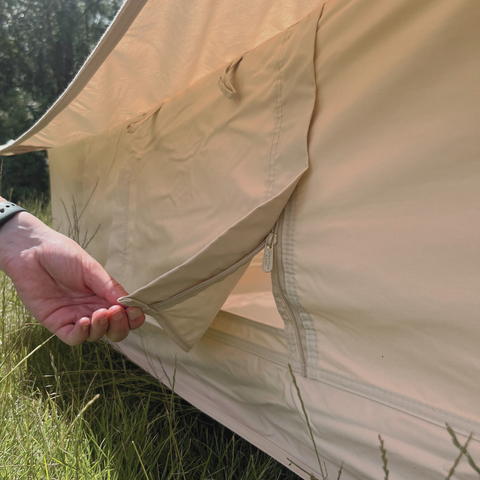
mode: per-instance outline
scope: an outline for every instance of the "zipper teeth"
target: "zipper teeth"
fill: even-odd
[[[250,260],[265,248],[266,239],[264,239],[257,247],[228,268],[207,280],[204,281],[165,300],[149,305],[151,307],[163,307],[178,300],[178,299],[191,294],[200,289],[205,288],[214,283],[215,283],[234,272]]]
[[[273,272],[278,286],[279,286],[278,290],[283,304],[293,326],[295,342],[300,359],[302,374],[305,378],[307,375],[305,354],[301,342],[300,329],[294,312],[284,292],[283,284],[281,281],[279,272],[280,268],[279,265],[280,261],[276,252],[279,241],[277,241],[273,246],[273,257],[274,267]],[[278,226],[278,221],[275,226],[274,233],[277,234]]]

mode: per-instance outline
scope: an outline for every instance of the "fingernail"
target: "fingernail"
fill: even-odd
[[[90,323],[90,322],[88,323],[84,325],[83,325],[82,329],[83,331],[87,331],[89,329]]]
[[[122,319],[123,317],[123,310],[121,310],[117,312],[112,316],[112,318],[114,321],[118,321]]]
[[[133,308],[127,312],[128,318],[129,320],[133,320],[137,318],[140,315],[141,311],[138,307],[135,307]]]
[[[105,325],[108,321],[108,317],[107,317],[100,319],[99,323],[101,324],[99,325]]]

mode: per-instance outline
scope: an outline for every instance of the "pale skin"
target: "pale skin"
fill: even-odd
[[[88,341],[96,341],[105,336],[113,342],[118,342],[125,339],[130,331],[140,327],[145,322],[145,316],[139,308],[125,308],[118,304],[117,299],[128,294],[101,266],[74,241],[51,229],[34,216],[26,212],[20,212],[0,229],[0,268],[12,279],[20,298],[28,310],[40,323],[66,343],[73,346]],[[0,202],[6,201],[0,196]]]

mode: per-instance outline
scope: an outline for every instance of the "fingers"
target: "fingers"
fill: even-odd
[[[137,307],[132,307],[134,308],[130,308],[126,309],[127,316],[128,318],[130,331],[138,328],[142,326],[145,321],[145,315],[141,309]]]
[[[106,334],[109,327],[109,314],[108,309],[104,308],[94,312],[92,316],[88,338],[85,340],[90,341],[98,341]]]
[[[128,335],[129,331],[140,327],[145,322],[145,316],[141,309],[136,307],[125,310],[122,306],[116,305],[108,309],[104,308],[96,311],[92,314],[92,318],[83,317],[74,324],[69,324],[65,325],[55,332],[60,339],[69,345],[74,346],[78,345],[86,341],[98,341],[104,336],[115,342],[119,342],[125,339]]]
[[[74,324],[67,324],[60,328],[55,333],[62,341],[71,346],[79,345],[85,341],[89,337],[90,323],[90,319],[86,317],[83,317]]]
[[[121,285],[117,282],[105,271],[101,265],[90,257],[86,257],[83,271],[86,284],[92,291],[112,305],[108,311],[109,324],[107,330],[102,332],[112,341],[117,342],[121,341],[127,337],[129,330],[133,330],[139,328],[145,322],[145,314],[138,307],[129,308],[125,310],[119,305],[115,305],[119,297],[126,296],[127,293]],[[93,332],[91,332],[92,340],[98,340],[98,336],[102,331],[101,327],[96,328],[96,321],[92,317],[92,328]]]
[[[145,322],[145,316],[141,309],[136,307],[125,310],[120,306],[111,306],[109,310],[105,309],[97,310],[92,316],[88,338],[85,340],[92,341],[99,341],[105,334],[112,342],[118,342],[124,340],[128,335],[129,331],[140,327]]]
[[[124,309],[120,305],[116,305],[109,308],[108,312],[109,318],[109,325],[108,330],[106,334],[107,338],[114,342],[119,342],[125,339],[128,335],[130,329],[128,320],[127,315]]]
[[[85,259],[84,272],[84,279],[87,286],[97,295],[101,298],[105,299],[108,303],[112,305],[116,304],[118,298],[128,295],[124,288],[117,282],[104,270],[102,266],[91,257],[87,256]]]

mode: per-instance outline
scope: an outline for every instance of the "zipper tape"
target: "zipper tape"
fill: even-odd
[[[301,338],[301,330],[302,322],[296,313],[287,296],[284,276],[280,275],[281,271],[283,274],[283,263],[281,257],[278,253],[278,248],[277,237],[283,226],[285,211],[283,211],[272,232],[274,235],[274,240],[272,244],[270,252],[268,256],[272,258],[269,261],[273,264],[272,273],[272,283],[275,283],[284,311],[287,317],[284,321],[292,326],[295,342],[295,347],[298,354],[298,359],[301,369],[301,373],[303,377],[307,377],[307,366],[305,353]],[[295,358],[292,351],[291,356]]]
[[[264,255],[263,259],[262,268],[265,273],[270,273],[273,268],[274,248],[277,241],[277,234],[275,230],[270,232],[266,239]]]
[[[264,240],[255,248],[239,260],[226,269],[214,276],[204,281],[162,301],[147,305],[132,298],[122,297],[118,299],[118,303],[138,306],[147,313],[150,312],[158,313],[190,298],[230,275],[251,260],[267,246],[271,240],[272,233],[276,227],[276,223],[272,230]],[[272,245],[270,242],[270,249],[272,249]]]

